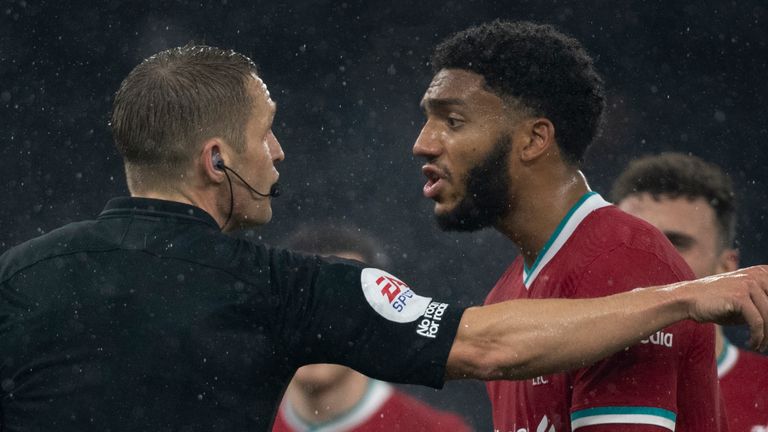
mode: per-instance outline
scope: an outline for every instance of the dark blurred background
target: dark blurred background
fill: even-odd
[[[768,224],[764,142],[768,139],[768,8],[764,1],[619,1],[609,2],[557,1],[298,1],[162,1],[146,2],[111,0],[91,2],[4,0],[0,4],[0,152],[0,251],[71,221],[96,216],[109,197],[127,194],[120,158],[113,148],[107,124],[113,94],[126,74],[144,58],[160,50],[192,41],[236,49],[254,58],[279,107],[274,129],[288,157],[279,168],[286,195],[274,201],[274,222],[246,235],[276,244],[303,221],[341,220],[361,225],[380,236],[393,260],[393,271],[410,282],[420,294],[447,296],[465,304],[478,304],[515,254],[514,246],[491,230],[473,234],[443,234],[431,222],[432,203],[421,196],[421,163],[410,154],[423,119],[417,104],[431,77],[428,59],[434,44],[454,31],[495,18],[522,19],[550,23],[579,39],[592,54],[605,79],[609,95],[606,131],[590,150],[584,170],[594,189],[607,195],[612,180],[633,156],[672,150],[689,152],[720,164],[734,179],[741,204],[739,244],[743,265],[768,262],[763,240]],[[490,412],[481,383],[450,383],[443,392],[415,389],[421,395],[466,414],[480,430],[490,430]],[[738,343],[745,339],[742,329],[729,330]]]

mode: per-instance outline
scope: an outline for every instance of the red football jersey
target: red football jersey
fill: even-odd
[[[521,381],[497,381],[486,384],[492,403],[495,430],[507,432],[561,432],[582,429],[592,431],[660,431],[697,432],[718,431],[721,413],[714,355],[714,328],[710,325],[698,325],[690,321],[679,323],[656,333],[640,343],[593,365],[573,371]],[[621,211],[603,200],[597,193],[589,192],[575,205],[561,222],[530,269],[519,256],[503,275],[486,299],[486,305],[513,299],[578,298],[599,297],[642,287],[671,283],[694,278],[692,272],[663,234],[648,224]]]
[[[729,426],[730,432],[768,432],[768,357],[736,348],[726,340],[726,344],[717,362],[718,374]]]
[[[366,393],[359,403],[348,412],[341,416],[325,423],[312,425],[301,419],[295,412],[288,401],[284,399],[274,423],[273,432],[302,432],[306,431],[321,432],[443,432],[448,431],[467,432],[472,429],[457,415],[447,412],[437,410],[383,382],[371,380]]]

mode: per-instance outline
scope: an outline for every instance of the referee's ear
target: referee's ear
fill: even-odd
[[[219,163],[226,163],[226,145],[219,137],[215,137],[209,139],[204,143],[198,158],[197,164],[198,170],[201,174],[202,179],[205,183],[222,184],[226,179],[226,175],[224,170]]]

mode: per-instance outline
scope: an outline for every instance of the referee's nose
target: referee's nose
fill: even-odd
[[[268,149],[269,149],[272,160],[275,164],[284,160],[285,159],[285,155],[281,146],[278,140],[274,134],[272,130],[270,130],[267,139]]]

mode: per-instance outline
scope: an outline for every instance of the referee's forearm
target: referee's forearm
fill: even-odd
[[[677,296],[663,289],[649,289],[593,299],[573,300],[560,299],[540,300],[515,300],[492,305],[467,309],[462,318],[458,332],[449,356],[446,377],[450,379],[471,378],[486,379],[524,379],[585,366],[638,342],[658,330],[688,317],[687,305]]]

